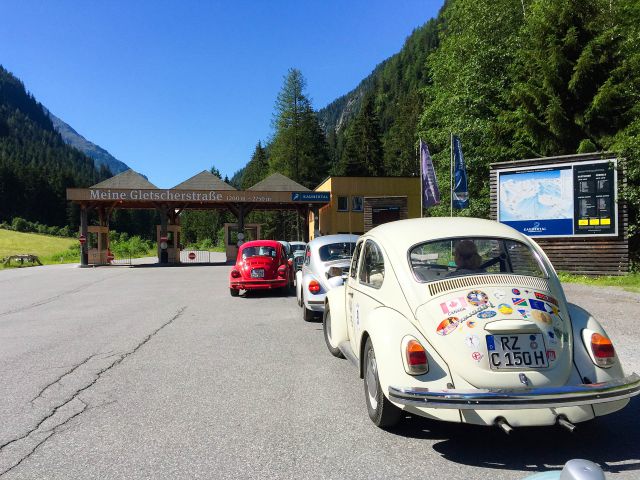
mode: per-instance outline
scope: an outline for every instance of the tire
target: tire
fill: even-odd
[[[230,289],[230,295],[233,297],[238,297],[240,293],[239,290],[231,288]]]
[[[398,424],[402,415],[402,411],[387,399],[381,389],[378,375],[376,359],[371,340],[367,339],[363,355],[364,365],[364,386],[365,400],[369,416],[375,425],[383,429],[388,429]]]
[[[334,357],[341,358],[345,358],[339,348],[332,346],[330,341],[331,323],[331,317],[328,305],[325,307],[325,311],[323,315],[323,330],[325,342],[329,351]]]
[[[304,301],[303,295],[301,295],[302,305],[302,315],[303,319],[305,322],[309,322],[313,321],[315,317],[314,312],[306,308]]]
[[[296,276],[296,299],[298,306],[302,307],[303,306],[302,299],[302,281],[298,282]],[[298,295],[298,290],[300,291],[300,295]],[[302,277],[300,277],[300,280],[302,280]]]

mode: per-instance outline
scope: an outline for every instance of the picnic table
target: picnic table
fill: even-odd
[[[36,255],[30,254],[19,254],[15,255],[11,255],[3,259],[4,266],[9,266],[12,260],[18,262],[23,266],[25,262],[29,263],[42,265],[42,263]]]

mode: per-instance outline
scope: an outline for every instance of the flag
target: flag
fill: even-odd
[[[454,183],[452,187],[453,207],[459,209],[467,208],[469,206],[468,193],[468,188],[466,170],[460,140],[457,136],[453,136],[454,173]]]
[[[422,181],[422,187],[423,209],[440,203],[440,193],[438,188],[437,181],[432,160],[428,149],[428,145],[420,140],[421,173]]]

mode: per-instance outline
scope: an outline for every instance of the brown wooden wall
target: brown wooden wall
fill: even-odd
[[[618,237],[597,237],[533,238],[542,248],[550,259],[556,270],[588,275],[623,275],[629,271],[628,210],[626,202],[618,200]],[[497,170],[505,168],[540,166],[569,162],[586,162],[605,159],[615,159],[614,155],[598,153],[532,159],[492,164],[490,172],[490,189],[491,207],[490,214],[492,219],[497,220]],[[618,162],[618,194],[626,181],[623,170]]]
[[[364,197],[363,204],[364,202],[364,231],[365,233],[378,225],[373,223],[373,209],[391,207],[399,207],[399,218],[400,220],[408,218],[408,201],[406,196],[384,196],[382,197]]]

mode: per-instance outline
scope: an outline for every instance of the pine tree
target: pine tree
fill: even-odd
[[[375,108],[373,93],[368,93],[364,98],[361,110],[346,134],[346,142],[342,160],[342,170],[344,175],[354,175],[377,176],[384,175],[383,153],[379,123]]]
[[[210,169],[210,172],[214,175],[219,178],[222,178],[221,174],[218,168],[215,167],[215,165],[212,165]]]
[[[242,175],[240,184],[242,189],[247,189],[254,185],[266,177],[269,173],[269,164],[266,149],[262,147],[260,140],[256,146],[250,160],[246,166]]]
[[[275,133],[271,147],[270,164],[270,169],[283,174],[308,187],[313,187],[321,180],[328,170],[329,162],[328,150],[324,134],[319,124],[315,113],[305,92],[306,82],[300,71],[296,69],[290,69],[285,78],[283,86],[277,98],[273,124]]]

